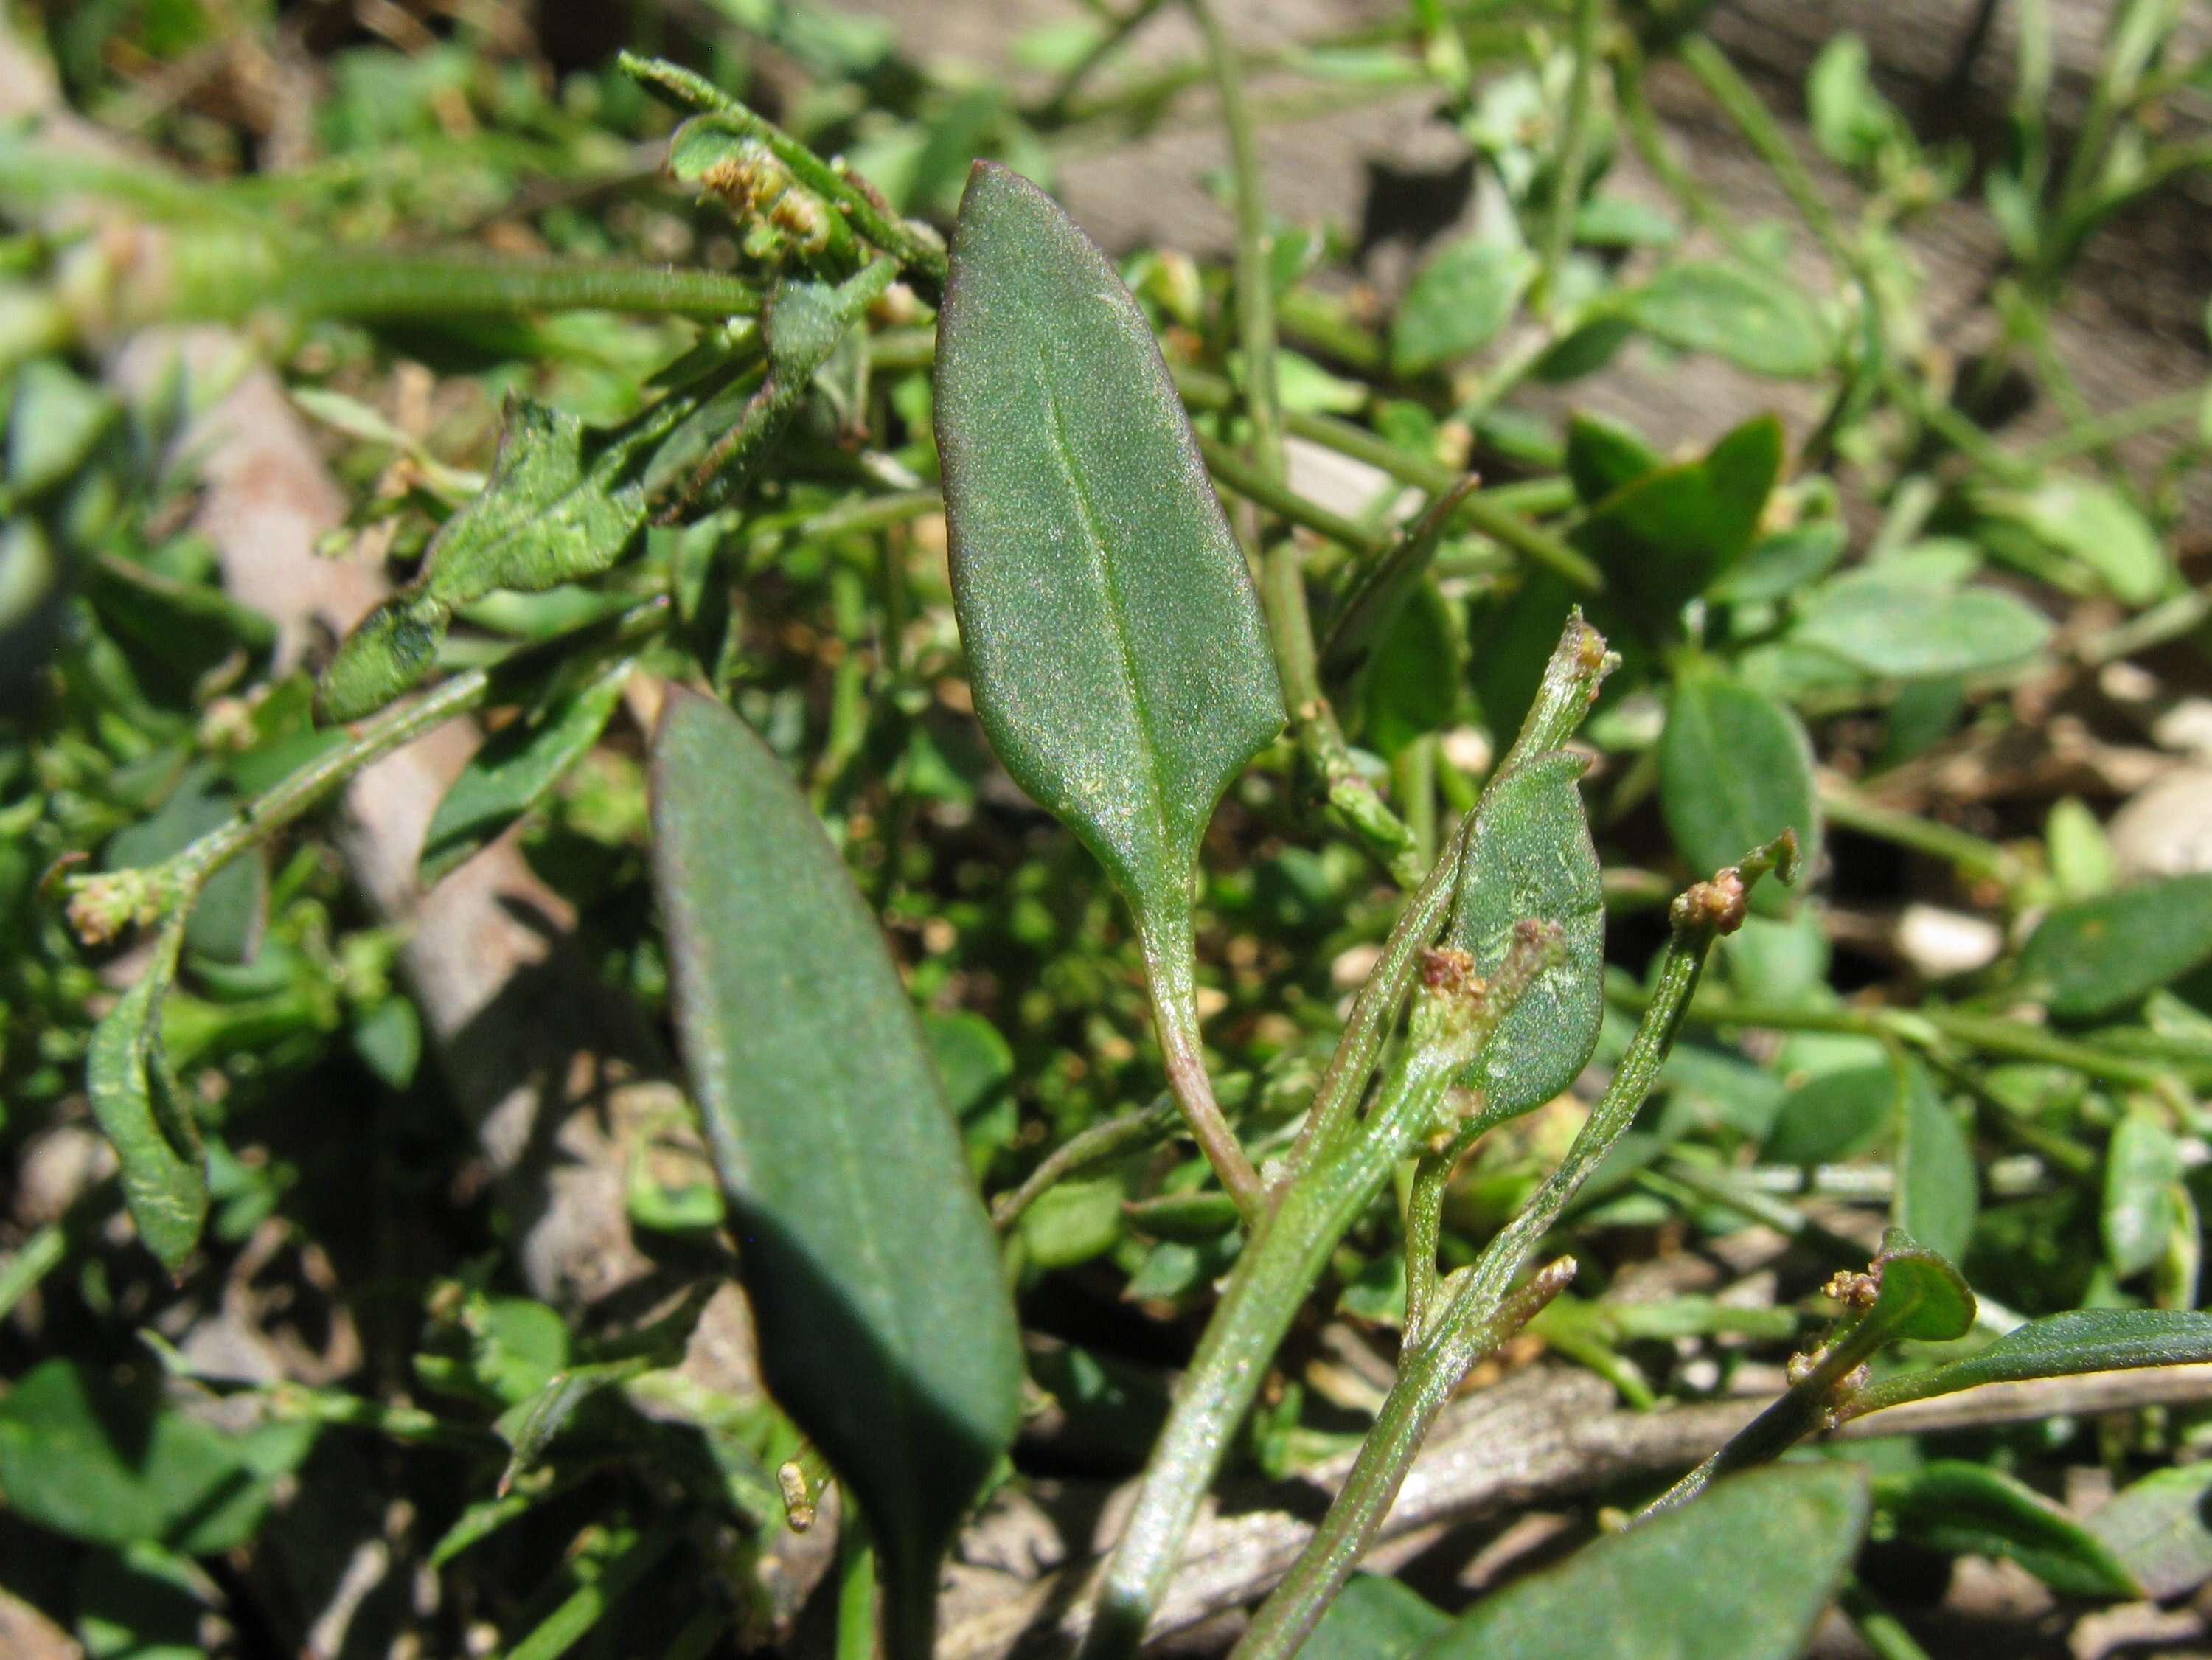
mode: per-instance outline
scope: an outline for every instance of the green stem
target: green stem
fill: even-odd
[[[594,309],[716,319],[757,314],[762,297],[750,283],[708,270],[495,257],[465,252],[416,253],[368,247],[289,253],[269,289],[229,289],[229,298],[241,308],[274,304],[306,314],[362,319]]]
[[[1704,35],[1693,35],[1680,42],[1679,58],[1735,123],[1771,170],[1818,240],[1840,267],[1856,275],[1861,263],[1850,247],[1841,226],[1793,145],[1755,90],[1720,49]]]
[[[1045,1191],[1079,1171],[1164,1139],[1178,1122],[1178,1106],[1172,1093],[1164,1093],[1145,1109],[1088,1128],[1048,1154],[1018,1187],[1000,1197],[992,1208],[992,1219],[998,1231],[1006,1231]]]
[[[2031,879],[2033,872],[2019,856],[1997,843],[1915,814],[1881,806],[1838,780],[1825,779],[1820,788],[1820,803],[1827,819],[1838,826],[1942,860],[1970,876],[1996,882],[2009,893],[2015,893]]]
[[[835,1660],[875,1660],[878,1653],[877,1562],[873,1541],[856,1505],[848,1502],[841,1516],[837,1559],[838,1574]]]
[[[830,204],[863,238],[890,255],[934,291],[940,290],[947,273],[946,252],[940,239],[927,226],[896,217],[846,173],[823,160],[815,151],[698,76],[660,60],[641,58],[624,51],[617,58],[618,66],[636,79],[666,90],[682,102],[723,119],[738,133],[761,141],[805,188]]]
[[[1438,1412],[1477,1360],[1547,1304],[1572,1278],[1571,1261],[1552,1263],[1516,1298],[1509,1295],[1513,1281],[1574,1196],[1612,1152],[1656,1085],[1716,939],[1741,925],[1747,889],[1778,862],[1793,875],[1796,847],[1790,836],[1678,898],[1671,910],[1672,934],[1656,977],[1653,999],[1605,1091],[1558,1168],[1473,1264],[1445,1280],[1446,1305],[1402,1361],[1399,1377],[1329,1511],[1291,1572],[1261,1609],[1236,1651],[1235,1660],[1286,1660],[1296,1652],[1370,1546]]]
[[[1931,1660],[1926,1651],[1914,1639],[1901,1620],[1854,1575],[1847,1578],[1838,1596],[1840,1607],[1876,1660]]]
[[[1199,447],[1208,471],[1219,484],[1285,521],[1322,535],[1370,559],[1380,559],[1389,550],[1393,540],[1387,533],[1359,526],[1292,491],[1279,479],[1238,456],[1233,447],[1219,440],[1199,435]]]
[[[507,1652],[507,1660],[557,1660],[609,1615],[613,1608],[673,1547],[680,1535],[673,1526],[664,1525],[641,1535],[634,1535],[600,1570],[594,1578],[577,1589],[520,1642]]]
[[[1235,1432],[1268,1373],[1268,1363],[1337,1243],[1380,1192],[1408,1146],[1431,1132],[1446,1091],[1544,966],[1558,959],[1559,933],[1526,926],[1482,995],[1446,988],[1424,990],[1414,1008],[1408,1036],[1367,1119],[1346,1130],[1310,1170],[1282,1192],[1249,1238],[1180,1385],[1169,1418],[1151,1457],[1132,1512],[1103,1577],[1082,1653],[1085,1660],[1125,1660],[1134,1654],[1170,1578],[1199,1505],[1230,1450]]]
[[[1232,162],[1237,232],[1234,279],[1237,331],[1242,356],[1245,411],[1251,426],[1254,463],[1263,476],[1279,481],[1283,475],[1282,418],[1275,361],[1276,342],[1270,246],[1255,124],[1247,100],[1241,61],[1209,0],[1189,0],[1190,8],[1204,37],[1213,76],[1218,86]]]
[[[1187,906],[1162,914],[1150,907],[1137,909],[1136,919],[1168,1083],[1188,1131],[1249,1225],[1257,1223],[1265,1210],[1265,1195],[1261,1181],[1218,1105],[1206,1065],[1195,995],[1195,952],[1191,915]]]
[[[1572,245],[1574,221],[1578,208],[1587,161],[1598,52],[1599,0],[1575,0],[1571,42],[1574,60],[1563,133],[1555,163],[1553,191],[1543,227],[1541,262],[1547,313],[1556,313],[1560,277]]]
[[[2205,394],[2200,388],[2148,400],[2140,404],[2080,422],[2062,432],[2017,451],[2015,459],[2021,466],[2039,471],[2081,453],[2094,452],[2172,426],[2193,423],[2203,407]]]
[[[0,1265],[0,1321],[4,1321],[22,1298],[62,1261],[66,1250],[66,1239],[59,1223],[47,1223],[39,1228]]]
[[[1048,129],[1066,121],[1069,105],[1084,82],[1154,15],[1163,9],[1165,0],[1139,0],[1125,10],[1066,72],[1031,119],[1031,125]]]

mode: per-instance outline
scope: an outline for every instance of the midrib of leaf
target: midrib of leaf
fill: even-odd
[[[1160,846],[1166,850],[1170,839],[1157,765],[1161,751],[1152,714],[1131,654],[1126,610],[1097,510],[1069,445],[1062,408],[1048,363],[1043,362],[1041,350],[1041,385],[1049,414],[1049,448],[1070,489],[1113,623],[1115,656],[1129,702],[1148,752],[1143,786]],[[1131,895],[1141,910],[1151,899]]]

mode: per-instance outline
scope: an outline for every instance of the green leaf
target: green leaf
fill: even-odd
[[[1449,726],[1459,709],[1464,649],[1451,609],[1431,582],[1419,582],[1413,588],[1383,634],[1364,671],[1361,688],[1364,714],[1360,733],[1362,744],[1387,759],[1394,758],[1416,739]]]
[[[1847,545],[1847,531],[1840,520],[1817,520],[1760,538],[1736,564],[1708,586],[1707,597],[1717,604],[1747,605],[1771,603],[1796,597],[1828,573],[1842,557]]]
[[[1486,1091],[1485,1116],[1502,1119],[1540,1106],[1567,1088],[1589,1061],[1602,1025],[1604,907],[1601,875],[1577,786],[1588,762],[1565,751],[1553,751],[1506,764],[1483,792],[1462,865],[1449,941],[1474,955],[1479,972],[1490,975],[1504,962],[1516,922],[1531,919],[1556,924],[1562,932],[1565,952],[1560,963],[1540,973],[1497,1030],[1466,1080]]]
[[[1623,313],[1643,331],[1681,350],[1713,353],[1755,374],[1800,380],[1820,374],[1832,350],[1827,333],[1817,314],[1793,291],[1777,280],[1730,265],[1693,260],[1674,265],[1621,301]]]
[[[2020,973],[2030,988],[2044,998],[2052,1013],[2067,1019],[2094,1018],[2119,1009],[2212,959],[2212,873],[2153,879],[2101,897],[2055,908],[2045,917],[2022,952]]]
[[[1422,1643],[1450,1627],[1451,1617],[1400,1581],[1375,1573],[1357,1572],[1346,1583],[1298,1651],[1300,1660],[1403,1660]]]
[[[1972,1146],[1923,1066],[1916,1061],[1909,1064],[1904,1093],[1893,1216],[1899,1227],[1935,1250],[1954,1261],[1963,1257],[1971,1242],[1978,1207],[1978,1178]]]
[[[1565,469],[1578,497],[1586,504],[1595,505],[1619,489],[1663,467],[1663,459],[1631,427],[1579,410],[1571,417],[1566,434]]]
[[[1878,1501],[1901,1539],[1945,1554],[1974,1554],[2013,1560],[2063,1595],[2106,1599],[2132,1599],[2142,1594],[2131,1575],[2107,1546],[2060,1507],[1998,1470],[1959,1460],[1932,1462],[1908,1476],[1883,1481],[1877,1487]]]
[[[555,1373],[538,1390],[502,1415],[495,1427],[510,1446],[510,1456],[498,1483],[498,1496],[506,1496],[516,1477],[535,1465],[582,1405],[603,1390],[619,1385],[648,1369],[650,1362],[642,1356],[574,1367]]]
[[[986,1477],[1011,1441],[1020,1407],[1018,1329],[993,1238],[919,1026],[873,919],[796,785],[765,744],[720,703],[674,691],[652,746],[655,891],[668,941],[682,1049],[732,1212],[769,1389],[855,1493],[870,1517],[884,1563],[888,1639],[895,1660],[925,1660],[940,1559]]]
[[[1415,274],[1392,325],[1390,345],[1392,371],[1409,377],[1467,356],[1487,344],[1511,317],[1534,275],[1536,263],[1527,249],[1514,242],[1469,235],[1443,245]]]
[[[366,716],[416,683],[430,667],[455,609],[501,588],[536,593],[609,569],[645,521],[647,490],[633,466],[641,446],[655,435],[683,401],[673,395],[625,427],[609,430],[590,429],[579,417],[526,399],[510,404],[485,488],[440,528],[416,581],[378,606],[347,636],[318,683],[318,709],[325,721],[345,722]]]
[[[1773,1466],[1729,1478],[1692,1502],[1623,1533],[1601,1537],[1559,1566],[1530,1576],[1490,1596],[1415,1653],[1425,1660],[1796,1660],[1856,1554],[1869,1513],[1867,1475],[1857,1467],[1837,1462]]]
[[[213,763],[199,762],[188,768],[158,812],[115,833],[104,851],[104,866],[110,871],[152,866],[179,852],[197,838],[231,821],[240,805]],[[201,885],[186,925],[185,944],[197,955],[227,963],[248,963],[258,952],[265,921],[267,875],[264,859],[258,847],[223,865]]]
[[[105,391],[56,359],[40,357],[25,363],[15,372],[6,429],[5,478],[9,493],[19,502],[27,501],[76,473],[121,410],[121,405]]]
[[[2087,1529],[2106,1546],[2146,1595],[2162,1602],[2189,1594],[2212,1578],[2212,1520],[2208,1520],[2208,1492],[2212,1492],[2212,1463],[2160,1469],[2128,1487],[2089,1518]]]
[[[1674,690],[1658,751],[1659,787],[1663,815],[1675,846],[1695,874],[1703,876],[1735,862],[1789,828],[1797,831],[1802,859],[1817,860],[1821,836],[1811,742],[1795,712],[1724,672],[1701,664],[1684,672]]]
[[[1891,1341],[1946,1342],[1962,1337],[1972,1329],[1977,1313],[1975,1298],[1955,1267],[1941,1255],[1920,1245],[1900,1228],[1887,1228],[1875,1265],[1881,1282],[1875,1303],[1864,1317]]]
[[[1869,73],[1870,53],[1864,41],[1854,34],[1839,34],[1823,47],[1806,77],[1808,114],[1815,143],[1829,159],[1844,166],[1863,167],[1872,163],[1883,146],[1904,130],[1900,115],[1874,88]]]
[[[1979,585],[1946,590],[1869,569],[1850,573],[1829,582],[1812,594],[1790,636],[1794,642],[1826,652],[1869,674],[1891,678],[1917,679],[1990,672],[2014,665],[2043,648],[2051,635],[2051,623],[2034,607],[2011,593]]]
[[[1575,536],[1576,544],[1596,560],[1610,580],[1642,608],[1646,631],[1660,635],[1673,631],[1676,613],[1733,565],[1749,546],[1780,471],[1784,438],[1778,421],[1762,416],[1723,435],[1705,458],[1654,471],[1617,490],[1597,507]]]
[[[283,1423],[234,1436],[161,1405],[156,1376],[131,1389],[118,1388],[82,1363],[55,1358],[32,1369],[0,1401],[0,1487],[15,1514],[88,1543],[116,1546],[153,1541],[188,1556],[222,1553],[252,1538],[267,1512],[271,1482],[299,1464],[313,1440],[313,1426]]]
[[[554,697],[491,735],[471,757],[439,802],[425,836],[417,878],[427,886],[465,862],[551,791],[566,770],[592,749],[618,703],[634,660],[625,658],[602,667],[576,689]]]
[[[1968,1359],[1887,1379],[1862,1393],[1852,1406],[1853,1415],[1902,1402],[1942,1395],[1988,1383],[2151,1366],[2212,1362],[2212,1312],[2102,1309],[2076,1310],[2029,1322]]]
[[[1072,1266],[1101,1255],[1118,1243],[1125,1230],[1122,1184],[1111,1177],[1061,1183],[1045,1191],[1023,1214],[1019,1226],[1026,1260],[1036,1268],[1046,1270]]]
[[[1282,727],[1282,699],[1247,560],[1231,533],[1148,325],[1108,261],[1041,190],[1001,167],[976,165],[956,227],[936,363],[936,423],[945,477],[953,590],[978,713],[998,756],[1018,785],[1073,828],[1129,898],[1141,929],[1166,931],[1187,915],[1199,840],[1225,786]]]
[[[2113,598],[2130,605],[2148,605],[2160,596],[2173,581],[2173,565],[2158,536],[2136,508],[2112,485],[2094,478],[2060,474],[2045,479],[2031,490],[1994,496],[1982,503],[1987,510],[2016,520],[2040,540],[2071,556],[2094,573]]]
[[[2181,1216],[2173,1192],[2184,1175],[2179,1143],[2154,1110],[2139,1105],[2130,1108],[2113,1131],[2106,1154],[2101,1221],[2106,1252],[2115,1274],[2124,1280],[2148,1269],[2161,1258]]]
[[[76,1575],[76,1632],[88,1660],[206,1660],[198,1633],[210,1609],[203,1589],[210,1584],[189,1561],[153,1543],[143,1541],[118,1549],[88,1552]]]
[[[94,1030],[87,1061],[87,1089],[94,1115],[118,1155],[125,1202],[143,1241],[172,1274],[180,1274],[197,1243],[210,1207],[204,1160],[185,1098],[170,1073],[161,1048],[161,1006],[175,972],[185,930],[175,920],[161,929],[148,966]]]
[[[1896,1119],[1902,1095],[1898,1071],[1885,1061],[1862,1066],[1854,1064],[1821,1072],[1791,1088],[1782,1099],[1762,1149],[1764,1156],[1775,1163],[1808,1166],[1839,1160],[1862,1150]]]

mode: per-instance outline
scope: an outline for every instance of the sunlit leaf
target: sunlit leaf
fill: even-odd
[[[2039,924],[2021,953],[2021,971],[2024,982],[2045,999],[2052,1012],[2064,1018],[2091,1018],[2118,1010],[2212,958],[2212,874],[2186,874],[2144,881],[2104,896],[2054,908]]]

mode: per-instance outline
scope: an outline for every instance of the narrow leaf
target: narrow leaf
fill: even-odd
[[[2173,1192],[2184,1177],[2181,1153],[2174,1137],[2154,1110],[2137,1105],[2127,1110],[2114,1130],[2106,1153],[2101,1223],[2106,1256],[2115,1274],[2124,1280],[2149,1268],[2162,1257],[2182,1214]]]
[[[1561,1566],[1528,1577],[1493,1595],[1416,1652],[1422,1660],[1796,1660],[1856,1553],[1869,1513],[1867,1475],[1856,1466],[1832,1463],[1776,1466],[1724,1480],[1695,1501],[1627,1531],[1598,1539]]]
[[[2039,651],[2051,636],[2051,624],[2030,604],[2008,593],[1980,585],[1944,589],[1875,570],[1852,572],[1815,591],[1790,636],[1795,642],[1825,651],[1868,674],[1893,678],[1915,679],[1991,672],[2014,664]]]
[[[1468,843],[1449,940],[1474,955],[1479,972],[1491,976],[1504,960],[1517,923],[1531,918],[1560,928],[1565,957],[1534,977],[1474,1065],[1467,1082],[1485,1091],[1485,1116],[1499,1120],[1540,1106],[1569,1087],[1590,1057],[1601,1025],[1604,908],[1600,870],[1577,786],[1588,763],[1580,756],[1556,750],[1510,763],[1485,789]]]
[[[987,1475],[1011,1441],[1020,1404],[1018,1330],[990,1231],[925,1043],[876,924],[797,787],[768,747],[722,704],[681,691],[672,695],[652,749],[655,890],[668,938],[681,1043],[740,1241],[740,1271],[753,1304],[768,1384],[866,1509],[884,1560],[887,1631],[894,1660],[927,1657],[939,1560]]]
[[[1855,1396],[1849,1409],[1853,1416],[1905,1402],[1935,1397],[1990,1383],[2100,1371],[2212,1361],[2212,1313],[2142,1309],[2076,1310],[2029,1322],[1968,1359],[1887,1379]]]
[[[1756,374],[1801,380],[1818,375],[1829,358],[1830,342],[1819,318],[1796,294],[1775,279],[1709,261],[1678,264],[1623,300],[1624,313],[1644,331],[1679,349],[1713,353]]]
[[[2212,1463],[2157,1470],[2125,1489],[2091,1517],[2087,1528],[2112,1551],[2147,1595],[2162,1601],[2189,1594],[2212,1578],[2212,1521],[2208,1521],[2207,1491],[2212,1488]]]
[[[1933,1462],[1908,1476],[1882,1482],[1877,1491],[1881,1505],[1903,1540],[1945,1554],[1976,1554],[2014,1560],[2062,1595],[2107,1599],[2135,1598],[2142,1593],[2126,1567],[2105,1543],[2058,1506],[2002,1472],[1954,1459]]]
[[[2045,999],[2052,1013],[2065,1018],[2092,1018],[2112,1012],[2212,958],[2212,873],[2175,876],[2146,881],[2097,898],[2056,907],[2045,917],[2022,952],[2021,969],[2023,980]]]
[[[592,749],[619,702],[633,662],[626,658],[604,667],[584,684],[499,730],[483,745],[441,799],[425,836],[417,876],[428,885],[476,854],[550,792],[567,769]]]
[[[1069,824],[1128,897],[1142,927],[1187,911],[1199,840],[1224,787],[1282,726],[1281,696],[1247,561],[1231,533],[1148,325],[1104,257],[1041,190],[1004,167],[980,162],[971,175],[953,239],[936,366],[936,423],[945,477],[954,595],[978,713],[1000,759],[1027,793]]]
[[[1894,1213],[1899,1227],[1954,1262],[1964,1256],[1971,1242],[1978,1207],[1978,1177],[1972,1145],[1923,1066],[1910,1062],[1903,1098]]]
[[[184,1097],[169,1072],[161,1049],[161,1005],[175,972],[184,933],[181,919],[173,919],[160,932],[150,962],[94,1031],[87,1061],[87,1087],[94,1115],[118,1155],[125,1201],[143,1241],[173,1274],[180,1274],[198,1239],[210,1206],[204,1160]]]
[[[1789,828],[1796,830],[1804,859],[1817,860],[1820,836],[1811,743],[1795,712],[1728,673],[1701,667],[1685,673],[1674,690],[1658,757],[1662,807],[1675,846],[1693,872],[1705,873],[1725,866]]]

